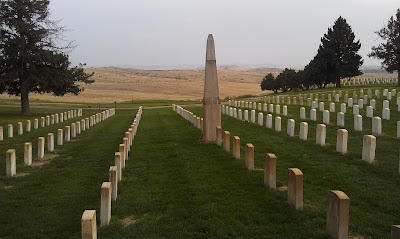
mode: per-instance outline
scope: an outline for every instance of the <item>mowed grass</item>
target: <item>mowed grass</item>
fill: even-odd
[[[160,110],[145,110],[132,149],[132,153],[123,174],[123,179],[118,188],[119,192],[117,200],[112,207],[112,217],[110,225],[99,229],[99,238],[266,238],[324,238],[324,211],[318,212],[315,218],[315,210],[306,210],[302,212],[297,212],[289,208],[286,203],[286,193],[275,190],[266,190],[263,185],[262,171],[258,170],[251,172],[245,170],[243,160],[237,161],[233,160],[230,153],[226,153],[217,145],[200,143],[201,132],[192,126],[169,108]]]
[[[118,145],[122,140],[124,133],[133,121],[136,111],[130,110],[119,110],[116,115],[96,125],[85,131],[70,142],[66,142],[63,146],[55,146],[55,153],[48,153],[46,148],[46,157],[50,162],[40,167],[23,166],[23,143],[30,140],[33,145],[33,154],[34,162],[37,162],[37,137],[46,135],[50,132],[56,131],[60,124],[35,130],[28,134],[1,142],[0,149],[1,154],[0,187],[0,238],[80,238],[80,221],[83,211],[87,209],[96,209],[99,213],[100,203],[100,188],[103,181],[108,181],[109,167],[114,164],[114,152],[118,150]],[[17,148],[17,177],[9,178],[5,177],[5,153],[8,148]],[[84,117],[98,112],[84,111]],[[66,124],[75,123],[76,118],[69,120]]]
[[[349,130],[349,139],[348,148],[349,152],[345,155],[341,155],[335,151],[336,143],[336,132],[338,128],[333,125],[327,125],[327,145],[322,147],[315,144],[315,135],[316,123],[309,121],[309,133],[307,142],[298,139],[299,127],[298,110],[294,115],[288,115],[296,119],[295,137],[286,136],[287,118],[282,119],[282,132],[275,132],[274,130],[234,119],[228,116],[223,115],[223,130],[231,131],[231,136],[238,135],[241,139],[241,151],[243,156],[245,143],[253,143],[255,147],[256,168],[262,168],[264,153],[273,153],[278,157],[277,176],[278,187],[287,185],[287,168],[299,168],[304,174],[304,212],[312,211],[314,217],[318,217],[321,224],[308,228],[305,224],[303,230],[314,230],[325,229],[327,205],[327,191],[332,190],[340,190],[346,193],[350,198],[350,236],[362,236],[366,238],[389,238],[391,225],[399,223],[399,216],[400,191],[398,186],[400,182],[400,176],[398,172],[399,160],[398,156],[399,148],[399,141],[393,137],[377,137],[376,163],[369,164],[361,160],[362,146],[362,138],[365,133]],[[323,122],[320,116],[317,122]],[[200,114],[198,110],[193,112]]]
[[[257,157],[262,159],[265,152],[275,153],[278,158],[278,186],[287,185],[287,168],[296,167],[303,171],[304,175],[305,211],[315,207],[326,214],[326,200],[328,190],[343,190],[350,198],[350,234],[354,236],[360,235],[366,238],[388,238],[390,234],[390,225],[400,224],[399,214],[400,194],[398,186],[400,182],[399,167],[399,141],[396,137],[396,125],[399,118],[395,96],[390,103],[391,113],[391,121],[382,120],[383,128],[383,134],[377,137],[376,161],[371,165],[361,160],[363,135],[371,134],[371,119],[366,117],[365,108],[359,112],[363,115],[363,132],[357,132],[352,129],[354,123],[352,111],[348,107],[345,122],[346,128],[349,132],[348,152],[345,156],[335,152],[336,144],[336,132],[340,127],[336,126],[336,115],[340,108],[340,104],[336,103],[336,112],[329,115],[331,123],[327,125],[327,146],[321,147],[315,144],[316,125],[322,122],[322,112],[317,111],[317,122],[309,121],[310,107],[306,107],[308,121],[299,119],[299,106],[288,105],[288,116],[282,116],[282,132],[277,132],[273,129],[265,129],[265,111],[264,115],[264,126],[243,122],[228,116],[223,115],[223,130],[231,131],[231,136],[236,135],[240,136],[242,140],[242,157],[245,143],[254,143]],[[299,132],[299,124],[303,121],[308,122],[309,128],[308,141],[303,141],[298,138]],[[296,119],[295,137],[286,136],[287,119]],[[381,116],[383,98],[377,101],[377,109],[373,114]],[[191,110],[197,115],[201,115],[201,109],[196,109]],[[262,168],[262,161],[258,159],[258,167]],[[329,104],[325,103],[325,109],[329,109]],[[277,115],[273,113],[273,123]],[[281,111],[285,104],[281,103]]]
[[[350,198],[350,235],[365,238],[390,238],[390,225],[399,224],[400,178],[398,171],[398,141],[395,137],[395,126],[383,127],[384,135],[377,138],[377,160],[374,165],[361,161],[362,136],[369,133],[366,127],[364,132],[355,132],[349,128],[349,153],[343,156],[335,152],[336,134],[336,114],[331,114],[331,124],[327,128],[327,146],[322,147],[315,145],[315,122],[309,122],[309,141],[304,141],[286,136],[287,117],[296,119],[296,136],[298,135],[299,115],[298,106],[289,106],[289,116],[282,119],[282,133],[223,115],[222,128],[231,132],[231,138],[237,134],[241,139],[241,160],[234,160],[231,152],[225,152],[220,146],[200,143],[201,132],[170,109],[144,110],[140,124],[122,180],[119,184],[117,201],[112,203],[112,217],[110,226],[99,228],[99,238],[308,238],[326,238],[327,194],[329,190],[343,190]],[[16,170],[27,172],[29,176],[13,178],[1,178],[0,197],[0,238],[80,238],[80,219],[84,209],[96,209],[99,225],[100,188],[101,182],[108,181],[108,169],[114,162],[114,153],[136,112],[132,111],[118,111],[117,115],[81,134],[75,142],[56,148],[59,156],[42,168],[23,167]],[[304,211],[295,211],[287,206],[287,192],[283,189],[287,184],[287,168],[298,167],[304,174]],[[277,174],[277,184],[282,190],[266,189],[263,184],[263,165],[265,153],[274,153],[278,157]],[[248,171],[244,164],[244,145],[251,142],[255,147],[255,171]],[[199,116],[202,111],[200,107],[187,108]],[[352,125],[352,116],[346,116],[346,125]],[[322,121],[322,115],[318,112],[318,122]]]
[[[60,102],[40,100],[35,100],[30,103],[32,115],[36,114],[38,112],[48,112],[53,111],[50,109],[55,109],[59,108],[59,110],[67,109],[80,108],[91,110],[98,110],[112,108],[138,108],[141,106],[146,107],[150,107],[169,106],[172,104],[186,105],[197,104],[201,104],[201,100],[168,100],[160,99],[158,100],[135,100],[118,102],[86,103],[84,102],[80,103]],[[13,112],[16,111],[20,112],[20,100],[16,99],[0,99],[0,105],[4,105],[9,107],[12,106],[16,107],[13,111],[12,117],[19,116]],[[43,109],[39,109],[36,107],[43,107],[48,108],[43,111]]]

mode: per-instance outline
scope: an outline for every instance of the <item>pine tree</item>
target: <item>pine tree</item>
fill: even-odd
[[[273,84],[274,78],[273,74],[270,73],[266,75],[263,79],[260,85],[262,91],[267,90],[273,90]]]
[[[80,81],[87,84],[95,81],[89,79],[93,74],[88,74],[83,71],[83,64],[71,68],[68,53],[71,48],[70,42],[64,47],[57,46],[56,42],[59,42],[64,29],[49,19],[49,0],[0,0],[0,94],[5,92],[11,95],[20,96],[22,113],[24,115],[30,115],[29,98],[29,92],[42,93],[52,93],[56,96],[62,96],[67,93],[72,93],[76,95],[85,90],[78,85]]]
[[[372,52],[367,56],[382,59],[382,67],[387,71],[391,73],[397,70],[398,78],[398,85],[400,88],[400,9],[397,8],[396,19],[392,16],[389,20],[387,25],[375,33],[382,39],[386,42],[380,44],[376,47],[372,47]]]
[[[341,87],[340,79],[360,75],[363,73],[358,69],[363,63],[362,57],[357,53],[361,46],[360,40],[355,41],[355,36],[350,26],[343,17],[339,17],[335,22],[333,27],[328,29],[328,31],[321,40],[321,44],[316,57],[315,58],[320,69],[321,73],[325,74],[329,83],[336,83],[336,87]]]

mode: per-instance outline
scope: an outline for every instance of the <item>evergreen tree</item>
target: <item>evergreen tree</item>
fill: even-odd
[[[274,78],[273,74],[270,73],[266,75],[263,79],[260,85],[262,91],[267,90],[273,90],[273,82],[275,78]]]
[[[327,78],[328,83],[336,83],[336,87],[341,87],[340,79],[360,75],[363,73],[358,69],[363,63],[362,57],[357,53],[361,46],[360,40],[355,41],[355,36],[350,26],[343,17],[339,17],[335,22],[333,27],[328,29],[328,31],[321,40],[321,44],[319,48],[318,53],[314,60],[318,62],[316,64],[319,69]]]
[[[386,42],[380,44],[376,47],[372,47],[372,52],[367,56],[382,59],[382,67],[387,71],[391,73],[397,70],[398,78],[398,85],[400,88],[400,9],[397,8],[396,19],[392,16],[389,20],[387,26],[383,27],[383,28],[376,32],[380,38]]]
[[[56,42],[60,40],[60,36],[64,29],[57,26],[57,24],[49,19],[49,0],[0,0],[0,94],[5,92],[11,95],[20,96],[22,113],[24,115],[30,115],[29,98],[29,92],[42,93],[52,93],[56,96],[62,96],[67,93],[72,93],[76,95],[84,90],[78,82],[89,83],[95,82],[89,78],[94,74],[88,74],[83,71],[82,64],[75,67],[70,67],[71,64],[67,53],[71,46],[70,42],[66,47],[57,46]]]
[[[304,78],[305,84],[309,87],[317,86],[319,88],[325,88],[328,83],[327,75],[323,72],[326,72],[326,66],[325,62],[317,58],[319,56],[317,55],[311,60],[309,64],[305,66],[304,73]]]
[[[283,72],[281,72],[275,79],[278,83],[279,81],[280,89],[283,92],[291,91],[289,90],[294,90],[298,89],[299,82],[296,81],[296,71],[293,69],[291,69],[285,68]]]

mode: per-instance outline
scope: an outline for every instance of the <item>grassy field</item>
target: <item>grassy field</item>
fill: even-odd
[[[362,136],[371,132],[370,119],[366,119],[364,111],[360,111],[364,118],[363,133],[352,130],[353,120],[350,113],[346,114],[346,127],[349,131],[348,153],[344,155],[335,152],[336,134],[336,113],[331,115],[331,124],[327,126],[327,145],[323,147],[315,145],[315,125],[322,121],[322,114],[317,112],[318,122],[309,121],[309,134],[307,142],[297,138],[299,127],[299,106],[288,106],[288,117],[282,117],[282,133],[223,115],[223,130],[227,130],[241,138],[241,160],[234,160],[232,154],[213,144],[201,144],[201,132],[170,109],[145,109],[122,180],[119,184],[117,201],[112,203],[112,217],[110,226],[99,228],[99,238],[302,238],[325,238],[328,190],[343,190],[350,198],[350,235],[354,238],[388,238],[390,234],[390,225],[399,224],[400,178],[398,173],[399,161],[399,141],[396,137],[396,122],[399,116],[396,110],[392,110],[392,119],[389,124],[383,120],[383,135],[377,138],[376,164],[369,164],[361,160]],[[12,145],[22,147],[17,152],[21,153],[23,142],[30,140],[35,141],[44,134],[56,130],[57,126],[36,130],[25,136],[1,142],[0,149],[4,153],[0,158],[0,238],[80,238],[80,219],[84,209],[96,209],[99,224],[100,190],[101,183],[108,180],[108,169],[114,162],[114,153],[124,134],[136,114],[135,110],[118,110],[115,116],[95,126],[64,146],[57,147],[50,163],[40,167],[22,167],[22,154],[18,155],[17,172],[26,174],[13,178],[4,178],[4,161],[5,151]],[[304,174],[304,211],[295,211],[287,206],[287,168],[298,167]],[[273,153],[278,157],[277,176],[277,190],[266,189],[263,184],[263,165],[265,153]],[[248,171],[244,164],[244,145],[251,142],[255,147],[255,171]],[[288,118],[296,119],[296,138],[285,135]],[[8,109],[9,121],[17,120],[12,109]],[[189,107],[194,114],[201,115],[201,107]],[[34,113],[40,115],[50,110],[41,110]],[[390,109],[396,109],[394,99]],[[378,101],[378,113],[382,104]]]
[[[49,163],[36,167],[23,166],[23,143],[29,141],[33,143],[33,151],[34,163],[40,162],[36,159],[37,145],[37,138],[51,132],[55,133],[57,129],[61,124],[42,128],[12,139],[7,139],[0,144],[1,155],[0,160],[0,229],[0,238],[80,238],[80,219],[84,210],[90,208],[99,211],[100,203],[100,191],[101,183],[108,180],[108,168],[114,164],[114,152],[118,150],[118,145],[121,141],[125,131],[132,122],[136,112],[131,110],[125,110],[119,112],[114,116],[94,126],[62,146],[56,146],[54,153],[46,153],[44,161]],[[5,178],[5,151],[10,148],[17,148],[17,177]],[[96,112],[84,111],[84,117]],[[70,120],[64,124],[69,124],[76,121]],[[43,115],[43,112],[35,112],[35,114]]]
[[[91,110],[98,110],[112,108],[137,108],[141,106],[146,107],[150,107],[169,106],[174,103],[175,104],[183,105],[196,104],[201,104],[201,100],[179,100],[137,100],[131,101],[103,103],[73,103],[65,102],[45,101],[41,101],[40,100],[31,102],[32,109],[43,109],[43,108],[60,110],[67,109],[72,109],[81,108]],[[20,112],[20,100],[4,100],[0,99],[0,105],[3,105],[7,107],[15,107]],[[18,117],[18,113],[13,109],[13,115]],[[34,110],[33,114],[40,112],[40,110]],[[45,113],[46,111],[41,110]]]

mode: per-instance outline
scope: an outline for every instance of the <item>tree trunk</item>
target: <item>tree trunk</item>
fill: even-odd
[[[340,78],[336,80],[336,88],[341,88],[341,82]]]
[[[398,77],[398,85],[396,86],[400,87],[400,68],[398,71],[397,69]]]
[[[29,95],[29,90],[27,86],[22,85],[21,90],[21,106],[22,114],[23,116],[27,116],[30,115]]]

